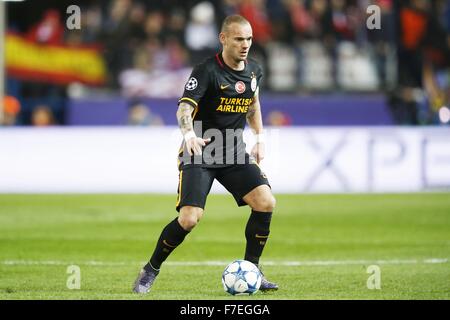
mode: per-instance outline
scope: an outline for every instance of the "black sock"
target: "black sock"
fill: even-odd
[[[250,216],[246,226],[245,233],[247,241],[245,255],[244,259],[249,261],[257,265],[259,264],[259,260],[269,235],[270,231],[270,221],[271,223],[272,212],[260,212],[252,210],[252,212]]]
[[[152,270],[148,268],[151,268],[157,271],[161,265],[178,245],[182,243],[185,237],[189,232],[183,229],[179,223],[177,218],[176,218],[168,224],[163,230],[158,241],[155,249],[153,253],[149,262],[144,267],[145,270]]]

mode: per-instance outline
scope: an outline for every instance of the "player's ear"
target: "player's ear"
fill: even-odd
[[[226,40],[226,36],[224,32],[221,32],[219,35],[219,40],[222,45],[224,45]]]

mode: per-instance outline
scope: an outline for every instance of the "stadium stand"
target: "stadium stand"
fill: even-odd
[[[6,93],[19,101],[21,108],[11,122],[11,118],[2,125],[32,125],[32,111],[40,105],[46,105],[54,116],[53,125],[81,125],[128,124],[128,106],[138,100],[147,101],[145,105],[165,119],[166,107],[175,110],[175,102],[194,64],[220,49],[217,36],[223,16],[233,13],[243,14],[253,24],[254,38],[252,54],[264,67],[265,81],[262,95],[269,113],[278,108],[293,120],[284,123],[314,125],[318,124],[383,125],[395,124],[422,125],[444,123],[438,116],[448,104],[449,90],[449,53],[450,5],[448,1],[430,1],[414,0],[398,2],[390,0],[363,1],[351,0],[251,0],[180,1],[97,0],[77,2],[81,12],[80,29],[72,30],[66,27],[68,1],[35,3],[29,2],[7,4],[8,21],[6,38]],[[366,25],[368,4],[377,4],[381,14],[381,29],[369,30]],[[295,106],[272,102],[274,97],[284,100],[297,99]],[[104,115],[102,103],[108,106],[112,119]],[[330,117],[336,113],[347,122]],[[367,105],[360,104],[362,99],[374,102]],[[95,100],[89,108],[83,107]],[[336,103],[329,101],[337,96]],[[164,119],[165,124],[174,122]]]

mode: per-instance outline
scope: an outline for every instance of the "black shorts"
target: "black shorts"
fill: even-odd
[[[178,196],[176,206],[178,212],[182,206],[192,206],[204,209],[207,197],[209,193],[214,180],[217,179],[233,196],[240,207],[248,204],[242,198],[255,188],[261,185],[270,185],[265,174],[255,162],[253,163],[234,165],[218,168],[212,168],[197,166],[188,167],[179,171]]]

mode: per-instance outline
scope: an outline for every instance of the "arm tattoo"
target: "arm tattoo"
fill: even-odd
[[[255,114],[257,110],[257,109],[255,104],[251,104],[248,109],[248,111],[246,115],[247,120],[251,119]]]
[[[246,117],[247,122],[253,131],[257,133],[261,133],[263,129],[262,117],[261,112],[259,100],[257,96],[256,96],[254,101],[253,102],[249,107]]]
[[[247,119],[251,118],[255,115],[256,111],[256,109],[252,104],[249,108],[247,113],[246,116]]]
[[[193,130],[193,123],[192,115],[191,115],[194,108],[191,106],[185,103],[181,103],[179,106],[177,113],[177,118],[179,126],[183,135],[189,131]]]

